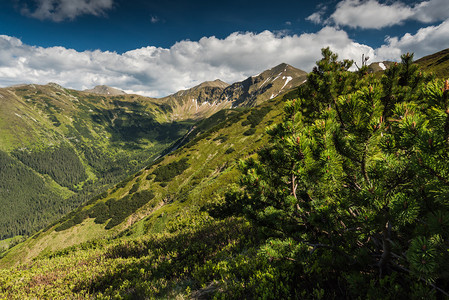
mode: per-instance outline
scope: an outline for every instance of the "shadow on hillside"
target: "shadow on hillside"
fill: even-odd
[[[120,108],[97,110],[95,114],[91,115],[92,120],[96,123],[103,126],[112,136],[112,142],[127,142],[140,143],[144,139],[164,143],[171,142],[183,136],[192,122],[186,122],[160,123],[154,120],[154,117],[141,109],[140,110],[134,107],[135,111],[130,112],[121,107]]]
[[[254,248],[258,243],[255,232],[249,226],[239,219],[232,218],[222,221],[212,221],[202,225],[193,225],[189,223],[179,234],[167,234],[161,237],[123,241],[119,244],[110,248],[105,254],[107,266],[111,264],[111,260],[117,261],[117,266],[97,277],[87,282],[85,286],[76,286],[75,291],[87,290],[93,293],[104,293],[110,290],[119,290],[125,280],[131,282],[132,289],[122,290],[122,296],[129,297],[133,299],[141,299],[149,296],[148,292],[157,297],[169,297],[172,290],[179,290],[180,285],[186,284],[180,291],[184,291],[187,286],[197,289],[201,287],[195,285],[192,272],[202,266],[209,261],[219,261],[227,258],[233,253],[243,251],[250,245]]]

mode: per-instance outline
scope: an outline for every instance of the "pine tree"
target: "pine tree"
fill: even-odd
[[[442,82],[420,72],[414,63],[412,54],[402,55],[402,62],[389,68],[380,80],[368,74],[363,67],[357,72],[349,72],[352,62],[339,60],[328,48],[322,50],[323,58],[317,64],[300,93],[301,98],[286,102],[283,122],[269,129],[270,144],[258,152],[257,156],[241,162],[242,177],[241,184],[244,189],[228,195],[227,206],[241,211],[267,234],[267,245],[260,250],[271,259],[289,260],[301,271],[314,278],[317,286],[327,286],[329,292],[345,284],[344,296],[395,297],[396,293],[412,293],[416,295],[438,289],[444,296],[449,287],[448,277],[449,207],[449,169],[447,165],[449,150],[449,93]],[[378,287],[391,287],[386,291]]]

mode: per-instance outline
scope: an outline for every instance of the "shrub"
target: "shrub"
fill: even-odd
[[[167,164],[167,165],[160,166],[152,173],[156,176],[154,181],[159,182],[164,182],[169,181],[178,175],[179,175],[190,166],[187,158],[186,158],[181,159],[181,160]]]

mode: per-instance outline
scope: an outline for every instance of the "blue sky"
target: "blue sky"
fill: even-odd
[[[233,0],[229,1],[131,0],[1,0],[0,5],[0,86],[24,83],[44,84],[51,81],[69,88],[84,89],[99,84],[107,84],[128,91],[156,97],[160,97],[208,80],[219,78],[230,83],[258,73],[283,62],[308,71],[319,58],[321,48],[329,46],[343,58],[360,59],[362,53],[371,57],[371,61],[397,60],[402,52],[414,52],[417,58],[449,47],[449,0],[405,1],[387,0],[267,1]]]

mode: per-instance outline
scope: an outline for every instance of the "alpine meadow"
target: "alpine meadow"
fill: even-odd
[[[309,74],[284,63],[232,85],[218,80],[206,82],[163,98],[152,98],[130,94],[104,86],[84,91],[67,89],[55,84],[14,86],[0,89],[1,110],[0,193],[1,216],[0,249],[0,298],[9,299],[443,299],[449,297],[449,109],[448,49],[415,61],[412,53],[403,54],[399,61],[357,65],[351,60],[342,60],[329,48],[322,48],[320,59]]]

